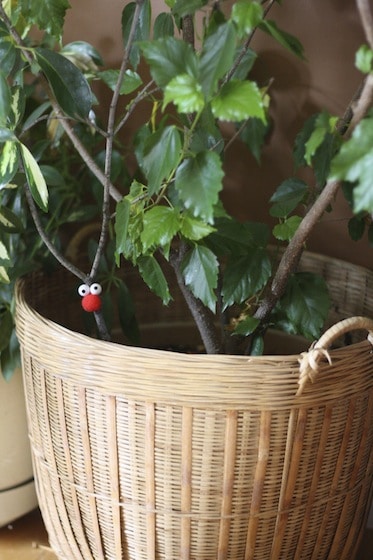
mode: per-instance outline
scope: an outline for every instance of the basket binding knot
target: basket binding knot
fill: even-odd
[[[308,380],[312,383],[314,383],[316,374],[319,368],[319,363],[323,357],[328,361],[329,365],[332,365],[332,361],[329,353],[327,349],[322,347],[317,346],[317,342],[314,342],[310,348],[307,352],[302,352],[298,361],[300,365],[299,370],[299,378],[298,383],[301,391],[303,389],[305,384]]]
[[[328,329],[319,340],[314,342],[308,351],[301,353],[298,360],[299,364],[299,375],[297,396],[301,395],[307,381],[314,383],[316,377],[319,369],[319,364],[323,358],[327,360],[330,366],[332,362],[328,349],[334,341],[342,335],[352,330],[362,329],[368,331],[367,340],[373,347],[373,320],[365,317],[356,316],[346,319],[340,321]]]

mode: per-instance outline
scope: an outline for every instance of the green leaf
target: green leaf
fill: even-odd
[[[251,316],[247,317],[246,316],[243,320],[239,321],[234,330],[234,334],[245,336],[252,334],[260,323],[260,320],[255,318]]]
[[[327,134],[331,133],[334,129],[336,123],[337,117],[330,117],[330,115],[325,112],[318,115],[315,121],[314,128],[310,136],[305,144],[305,151],[304,158],[307,164],[311,166],[311,159],[316,153],[318,149],[323,143]]]
[[[153,134],[147,138],[144,144],[144,151],[142,164],[149,183],[148,187],[150,195],[158,191],[164,179],[168,179],[170,174],[177,166],[179,162],[182,146],[180,134],[177,128],[174,125],[159,129]]]
[[[132,66],[136,69],[140,61],[140,52],[138,42],[141,41],[148,40],[150,32],[151,20],[151,4],[149,0],[144,0],[143,2],[139,3],[140,9],[138,20],[131,47],[129,57]],[[127,45],[130,35],[136,9],[137,2],[131,2],[125,6],[122,15],[122,31],[123,43],[126,50],[128,49],[128,45]]]
[[[160,38],[174,35],[174,23],[172,15],[168,13],[160,13],[156,18],[154,22],[153,31],[153,37],[155,40]]]
[[[22,130],[24,131],[30,128],[35,125],[36,121],[51,107],[51,103],[47,101],[37,106],[35,110],[30,113],[23,123]]]
[[[132,93],[134,91],[142,84],[142,80],[138,73],[128,68],[125,73],[123,81],[120,90],[120,95]],[[114,92],[119,76],[119,70],[110,69],[98,73],[98,75],[109,87]]]
[[[125,197],[117,203],[115,217],[115,228],[116,250],[117,255],[123,254],[125,250],[127,239],[130,214],[131,207],[130,202],[127,197]]]
[[[249,35],[258,25],[262,21],[263,15],[263,8],[259,3],[251,1],[245,0],[240,0],[235,2],[232,9],[232,18],[238,28],[240,38],[245,35]]]
[[[7,347],[0,353],[0,369],[3,376],[7,382],[11,378],[16,368],[21,366],[20,353],[19,348],[19,344],[13,328]]]
[[[191,291],[195,297],[201,300],[204,305],[214,312],[217,298],[215,291],[217,287],[219,266],[217,258],[211,250],[203,246],[197,245],[194,249],[187,254],[182,264],[182,271],[185,284]]]
[[[185,17],[187,15],[193,14],[207,3],[207,0],[176,0],[173,5],[172,10],[174,14],[181,18]]]
[[[23,116],[25,107],[25,94],[23,88],[17,86],[11,87],[11,104],[8,123],[10,128],[14,130],[21,120]]]
[[[148,286],[157,296],[161,298],[164,304],[166,305],[172,300],[169,290],[167,282],[160,266],[156,259],[152,256],[141,256],[137,262],[140,273],[145,282]]]
[[[149,65],[151,74],[156,83],[161,87],[165,87],[175,76],[186,73],[197,78],[198,74],[197,66],[198,67],[196,56],[191,46],[183,41],[172,37],[166,37],[153,41],[140,43],[140,47],[146,60]]]
[[[4,244],[0,241],[0,265],[3,266],[3,265],[8,266],[10,263],[10,258],[7,249]]]
[[[6,127],[7,125],[8,117],[10,113],[11,109],[11,95],[10,88],[7,81],[4,73],[0,70],[0,127]]]
[[[0,35],[0,50],[1,70],[5,76],[9,76],[16,62],[18,54],[16,49],[10,37],[6,35],[4,36]]]
[[[242,49],[238,49],[236,52],[235,59],[239,56],[240,57],[240,61],[232,76],[232,79],[241,80],[245,80],[252,68],[258,56],[256,52],[249,48],[248,48],[242,56]]]
[[[33,24],[39,27],[39,29],[46,31],[54,37],[58,39],[62,36],[65,15],[66,11],[70,6],[68,0],[19,0],[18,4],[21,10],[22,15],[28,23]]]
[[[141,240],[143,244],[143,251],[146,252],[150,249],[155,249],[159,247],[165,247],[170,244],[180,227],[180,218],[179,213],[170,207],[162,206],[156,206],[145,212],[143,223],[143,229],[141,233]]]
[[[170,102],[174,103],[180,113],[187,113],[200,112],[204,107],[205,102],[202,87],[193,76],[187,74],[183,74],[175,77],[168,83],[165,89],[164,99],[162,107],[163,110]]]
[[[270,199],[273,204],[270,210],[270,215],[279,218],[284,218],[294,210],[303,200],[308,191],[308,185],[303,180],[293,177],[282,182]]]
[[[6,141],[2,146],[0,157],[0,189],[9,183],[17,172],[19,168],[19,154],[16,142],[12,141]]]
[[[373,52],[371,48],[367,45],[362,45],[356,53],[355,58],[355,65],[362,73],[367,74],[373,71]]]
[[[118,309],[120,325],[124,333],[132,344],[140,344],[140,333],[136,318],[135,307],[130,292],[125,284],[122,280],[119,280],[118,289]]]
[[[175,178],[175,187],[181,200],[187,209],[191,211],[194,217],[200,218],[204,220],[208,223],[213,223],[214,207],[218,200],[218,195],[222,188],[222,182],[224,174],[219,156],[213,152],[201,152],[194,158],[186,158],[177,170]]]
[[[34,200],[41,209],[46,212],[48,209],[48,191],[46,183],[39,166],[32,154],[24,144],[20,143],[19,147],[27,182]]]
[[[242,141],[246,144],[259,164],[261,157],[261,150],[264,144],[268,130],[268,125],[262,120],[258,118],[250,118],[245,126],[240,133],[240,137]]]
[[[97,71],[97,65],[102,67],[104,63],[98,51],[90,44],[84,41],[74,41],[63,46],[63,47],[60,51],[61,54],[70,60],[83,72],[88,73]]]
[[[271,274],[271,263],[266,251],[260,248],[255,249],[248,249],[247,253],[242,257],[230,259],[224,272],[222,294],[225,309],[235,303],[242,303],[251,297],[263,288],[267,282]]]
[[[285,294],[280,301],[280,307],[295,327],[296,331],[310,339],[314,339],[318,338],[327,316],[330,305],[330,300],[325,280],[321,277],[309,272],[300,272],[293,275],[289,280]]]
[[[275,22],[270,20],[263,20],[259,27],[265,32],[271,36],[280,44],[291,52],[298,57],[303,60],[305,59],[304,54],[304,49],[302,45],[298,39],[292,35],[282,30],[280,30]]]
[[[24,230],[23,225],[21,221],[17,215],[11,210],[5,206],[0,206],[0,229],[8,233],[18,233]]]
[[[36,48],[35,52],[37,60],[48,81],[61,108],[66,114],[73,118],[79,118],[87,119],[92,105],[92,93],[89,84],[81,71],[69,60],[63,56],[53,51],[42,48]]]
[[[284,222],[276,225],[273,229],[273,234],[276,239],[283,241],[289,241],[293,237],[303,219],[299,216],[292,216],[287,218]]]
[[[13,329],[14,328],[12,315],[9,309],[0,312],[0,353],[8,347]]]
[[[10,279],[6,270],[5,267],[1,266],[0,267],[0,283],[10,284]]]
[[[211,34],[207,38],[204,42],[199,62],[200,70],[200,78],[204,93],[208,99],[215,91],[219,81],[231,67],[235,56],[236,40],[236,36],[234,28],[231,23],[225,23],[221,25]]]
[[[373,157],[373,117],[368,117],[361,121],[354,130],[350,139],[344,144],[339,152],[332,162],[330,175],[330,179],[335,180],[345,180],[356,184],[353,194],[354,198],[354,210],[356,213],[363,211],[373,212],[373,196],[372,179]]]
[[[255,117],[261,119],[264,123],[266,119],[264,108],[263,100],[259,89],[255,82],[248,81],[242,82],[233,80],[223,85],[218,95],[213,98],[211,104],[214,116],[220,120],[238,122],[251,117]]]
[[[215,230],[214,228],[202,221],[194,218],[184,212],[181,219],[180,233],[186,238],[193,241],[198,241],[214,232]]]
[[[349,234],[352,240],[356,241],[360,240],[363,236],[365,229],[365,220],[364,216],[354,216],[349,220],[348,224],[348,228]]]

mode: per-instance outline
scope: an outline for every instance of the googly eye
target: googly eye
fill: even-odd
[[[79,295],[82,297],[83,297],[90,293],[90,288],[87,284],[83,284],[79,286],[78,291]]]
[[[94,295],[100,295],[102,292],[102,288],[100,284],[98,283],[93,283],[90,287],[90,293]]]

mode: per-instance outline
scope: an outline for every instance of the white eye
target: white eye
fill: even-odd
[[[79,286],[78,291],[79,295],[82,297],[83,297],[90,293],[90,288],[87,284],[83,284]]]
[[[101,285],[97,283],[93,283],[90,287],[90,293],[94,295],[99,295],[102,293],[102,289]]]

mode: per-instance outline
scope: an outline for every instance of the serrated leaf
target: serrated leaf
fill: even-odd
[[[200,78],[204,93],[208,99],[215,91],[219,81],[231,67],[235,56],[236,40],[236,36],[234,28],[230,22],[218,26],[214,33],[210,34],[204,42],[199,62],[200,72]]]
[[[125,73],[123,81],[120,90],[120,95],[132,93],[134,91],[142,84],[142,80],[138,73],[128,68]],[[115,88],[119,77],[119,70],[110,69],[98,73],[98,75],[108,86],[113,92]]]
[[[190,210],[194,217],[200,218],[212,224],[214,215],[214,207],[218,200],[218,195],[222,188],[222,182],[224,174],[219,156],[213,152],[201,152],[194,158],[189,158],[185,159],[176,172],[175,181],[175,187],[181,200],[189,211]]]
[[[135,70],[140,62],[140,56],[139,41],[143,41],[148,40],[150,32],[151,20],[151,4],[149,0],[145,0],[139,4],[140,6],[140,10],[132,45],[129,54],[129,59]],[[136,9],[137,2],[129,2],[124,8],[122,14],[122,35],[124,47],[127,51],[128,46],[127,44],[130,36],[132,24]]]
[[[29,24],[35,24],[40,29],[49,33],[54,37],[58,39],[62,36],[65,15],[66,11],[70,6],[68,0],[19,0],[18,2],[22,15]]]
[[[330,305],[330,300],[325,280],[321,277],[309,272],[300,272],[293,275],[289,280],[287,286],[286,293],[280,301],[280,306],[290,320],[296,328],[297,332],[312,340],[318,338],[327,316]]]
[[[255,117],[261,119],[264,123],[266,119],[264,108],[263,100],[259,89],[255,82],[247,81],[243,82],[236,80],[232,80],[224,85],[217,96],[212,99],[211,105],[214,116],[220,120],[238,122],[251,117]]]
[[[191,291],[195,297],[201,300],[204,305],[214,312],[215,310],[217,297],[215,291],[217,287],[219,264],[216,256],[211,250],[204,246],[196,245],[186,256],[182,264],[182,271],[185,284]]]
[[[264,31],[270,35],[280,44],[288,50],[298,57],[303,60],[305,59],[304,54],[304,50],[303,46],[298,39],[294,36],[278,28],[277,24],[271,20],[264,20],[260,23],[259,27]]]
[[[180,231],[183,236],[188,239],[194,241],[198,241],[209,235],[215,231],[215,228],[214,228],[202,221],[192,217],[184,213],[182,216],[181,221]]]
[[[304,158],[307,164],[311,166],[311,161],[313,157],[316,153],[318,149],[323,143],[327,135],[332,132],[336,123],[336,117],[331,117],[325,111],[317,116],[315,121],[314,128],[305,145],[305,149]]]
[[[266,136],[268,132],[268,124],[264,122],[258,118],[250,118],[245,126],[240,133],[240,137],[245,144],[246,144],[259,164],[261,157],[261,150],[264,144]]]
[[[283,241],[287,241],[291,240],[298,228],[303,219],[299,216],[292,216],[287,218],[284,222],[276,225],[273,229],[273,234],[276,239]]]
[[[249,249],[245,255],[241,257],[232,259],[228,262],[223,277],[223,285],[222,292],[224,309],[236,303],[242,303],[251,297],[263,288],[267,282],[271,274],[271,263],[266,251],[263,249],[260,248],[256,249]]]
[[[202,87],[194,77],[187,74],[183,74],[177,76],[170,81],[165,88],[164,99],[162,107],[163,110],[171,102],[175,105],[180,113],[187,113],[200,112],[204,107],[205,102]]]
[[[141,275],[147,285],[156,295],[162,299],[163,303],[167,305],[172,300],[166,279],[158,262],[153,256],[143,256],[138,259],[137,264]]]
[[[373,212],[373,198],[372,179],[373,157],[373,117],[368,117],[360,122],[354,130],[351,137],[341,148],[339,152],[332,162],[330,177],[331,180],[345,180],[356,184],[353,194],[354,200],[354,210],[356,213],[363,211]]]
[[[68,59],[56,52],[42,48],[36,48],[35,53],[37,61],[45,75],[61,108],[66,114],[75,119],[78,118],[87,119],[92,106],[92,93],[89,84],[81,71]]]
[[[146,60],[149,65],[151,74],[156,83],[161,87],[165,87],[174,77],[186,73],[194,77],[198,77],[198,66],[196,56],[191,46],[182,40],[171,37],[167,37],[152,41],[140,43],[140,47]]]
[[[262,20],[263,14],[263,9],[261,5],[257,2],[244,0],[240,0],[235,2],[232,8],[232,19],[236,24],[238,28],[240,37],[245,35],[249,35],[258,25]]]
[[[1,149],[0,160],[0,189],[9,183],[17,172],[19,168],[19,154],[16,142],[12,141],[6,141],[0,148]]]
[[[270,199],[273,204],[270,209],[270,215],[279,218],[284,218],[287,216],[301,203],[308,191],[308,185],[303,180],[293,177],[282,182]]]
[[[17,215],[5,206],[0,206],[0,230],[4,231],[8,233],[17,233],[23,231],[23,226],[21,221]]]
[[[33,155],[23,143],[19,143],[19,147],[27,182],[34,200],[39,207],[45,212],[48,210],[48,191],[46,183],[39,166]]]
[[[164,128],[159,129],[145,140],[144,144],[142,165],[145,173],[148,179],[148,187],[150,195],[158,191],[161,186],[163,180],[167,179],[173,170],[177,167],[180,157],[182,146],[180,134],[178,130],[175,126],[171,125]]]
[[[156,206],[145,212],[143,223],[143,229],[141,233],[141,240],[143,244],[143,250],[145,254],[150,248],[165,247],[170,244],[172,240],[179,230],[180,226],[180,217],[179,213],[170,207],[162,206]]]

